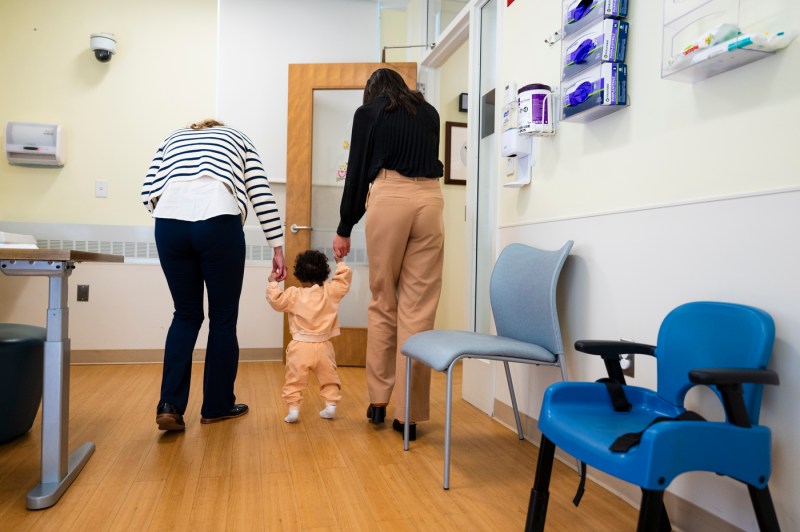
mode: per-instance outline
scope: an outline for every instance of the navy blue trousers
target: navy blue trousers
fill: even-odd
[[[192,354],[204,316],[204,287],[208,295],[209,330],[204,369],[202,417],[217,417],[225,414],[235,405],[234,382],[237,374],[239,354],[237,327],[239,304],[243,281],[245,258],[245,240],[240,217],[235,215],[222,215],[207,220],[194,222],[157,218],[155,224],[155,238],[160,261],[174,304],[174,315],[166,338],[160,402],[171,403],[183,414],[188,404],[191,374]]]

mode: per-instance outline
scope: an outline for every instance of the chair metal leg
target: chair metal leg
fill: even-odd
[[[759,528],[763,532],[779,532],[780,528],[779,524],[770,493],[768,487],[761,489],[748,485],[748,490],[756,516]]]
[[[444,477],[443,488],[448,491],[449,488],[450,472],[450,455],[451,433],[452,403],[452,383],[454,363],[448,367],[446,385],[446,409],[445,432],[444,467]]]
[[[642,489],[642,497],[638,522],[637,532],[653,532],[662,530],[664,509],[663,496],[663,490],[652,490]]]
[[[404,417],[404,450],[408,451],[409,447],[410,429],[410,425],[409,420],[410,412],[411,366],[411,357],[406,357],[406,373],[405,394]]]
[[[510,364],[506,361],[503,362],[511,399],[518,434],[518,438],[523,441],[524,437],[517,404],[509,365]]]
[[[525,532],[542,532],[544,529],[549,498],[549,488],[555,452],[555,445],[546,436],[542,435],[539,450],[536,470],[534,482],[530,497],[526,523]]]

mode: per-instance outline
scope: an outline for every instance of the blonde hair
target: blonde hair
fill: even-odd
[[[224,126],[223,123],[212,119],[208,119],[203,121],[194,123],[189,126],[190,128],[195,130],[209,128],[217,126]]]

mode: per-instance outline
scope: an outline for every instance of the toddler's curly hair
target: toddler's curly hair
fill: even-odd
[[[294,267],[294,276],[301,282],[306,282],[321,285],[326,281],[330,273],[330,267],[326,255],[320,251],[313,249],[309,249],[297,255]]]

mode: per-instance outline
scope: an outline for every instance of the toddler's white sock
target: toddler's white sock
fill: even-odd
[[[288,415],[284,418],[285,422],[290,423],[294,423],[298,420],[299,416],[299,408],[297,407],[290,407],[288,413]]]
[[[325,408],[319,412],[320,417],[327,419],[332,419],[335,417],[336,405],[331,404],[327,404]]]

